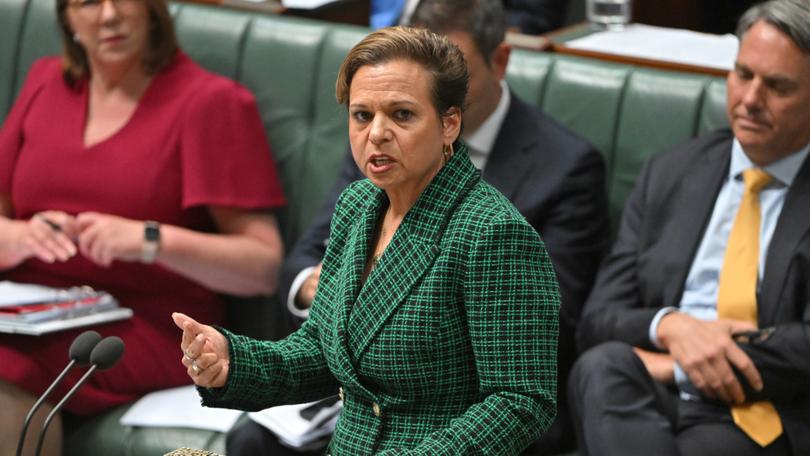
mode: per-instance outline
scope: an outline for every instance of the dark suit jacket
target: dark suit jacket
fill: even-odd
[[[512,92],[510,106],[483,172],[483,178],[507,197],[541,236],[552,259],[560,286],[563,300],[560,333],[560,363],[563,372],[574,358],[573,332],[583,304],[591,288],[598,265],[609,244],[610,231],[607,208],[604,161],[598,151],[590,144],[543,113],[525,103]],[[330,197],[308,230],[296,244],[283,265],[281,291],[285,303],[292,282],[301,269],[318,264],[323,257],[336,198],[349,183],[364,178],[353,161],[351,154],[347,154],[340,176]]]
[[[542,34],[558,28],[562,25],[565,18],[570,0],[505,0],[503,1],[507,17],[507,26],[517,26],[524,34],[537,35]]]
[[[552,421],[555,411],[557,313],[560,299],[551,264],[538,235],[501,193],[482,181],[462,146],[425,190],[403,220],[378,263],[363,285],[361,280],[376,227],[388,204],[385,193],[366,180],[353,183],[339,198],[332,226],[334,235],[325,255],[323,272],[310,318],[297,332],[279,343],[256,341],[229,334],[231,357],[229,378],[225,390],[202,392],[206,404],[251,409],[287,402],[299,402],[335,394],[340,384],[345,395],[344,407],[329,449],[335,455],[401,454],[411,448],[414,454],[447,455],[460,454],[515,455],[539,435]]]
[[[711,215],[716,198],[729,167],[732,136],[728,130],[698,138],[668,153],[655,157],[644,167],[626,204],[618,236],[611,253],[599,273],[594,290],[586,305],[578,332],[578,339],[583,349],[605,341],[617,340],[648,349],[654,349],[648,338],[648,330],[655,313],[663,306],[678,306],[682,296],[685,280]],[[764,275],[758,293],[758,321],[761,328],[775,326],[774,334],[764,342],[742,345],[762,374],[765,386],[761,396],[772,400],[780,414],[796,454],[810,454],[810,160],[806,160],[789,190],[768,250]]]

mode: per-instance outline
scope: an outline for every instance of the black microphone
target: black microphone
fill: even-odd
[[[45,420],[39,435],[38,441],[35,453],[36,456],[40,455],[41,449],[48,427],[55,416],[62,407],[78,390],[97,369],[104,370],[111,368],[117,363],[123,354],[124,350],[124,345],[123,340],[116,336],[110,336],[100,341],[95,347],[90,354],[90,360],[91,366],[88,370],[73,387],[51,411]]]
[[[76,365],[87,365],[90,363],[91,353],[102,338],[96,331],[86,331],[75,338],[70,347],[69,352],[70,361],[62,372],[39,398],[31,408],[25,419],[18,443],[16,455],[20,456],[24,445],[25,436],[31,420],[34,414],[55,388],[59,384],[63,381],[68,372]]]

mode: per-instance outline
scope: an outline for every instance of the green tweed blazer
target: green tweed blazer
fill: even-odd
[[[228,383],[220,390],[202,390],[204,404],[251,410],[318,399],[342,391],[345,404],[329,449],[331,455],[350,456],[378,454],[439,455],[517,455],[552,423],[556,410],[556,358],[559,293],[554,271],[540,237],[505,197],[481,179],[462,146],[432,181],[403,220],[396,234],[364,284],[361,280],[376,225],[387,205],[386,194],[367,180],[355,182],[340,196],[332,223],[330,241],[310,318],[298,331],[280,342],[256,341],[229,333],[231,360]]]

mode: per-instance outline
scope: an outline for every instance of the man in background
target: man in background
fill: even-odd
[[[502,0],[506,13],[506,23],[509,31],[533,35],[539,35],[560,28],[563,24],[570,0]],[[412,15],[420,0],[371,0],[371,11],[370,24],[373,29],[400,24],[410,24]]]
[[[573,368],[569,385],[569,401],[580,434],[580,452],[585,455],[803,455],[810,454],[810,204],[810,34],[810,4],[805,0],[775,0],[753,6],[742,17],[736,30],[741,42],[734,69],[727,77],[727,111],[731,129],[708,134],[653,159],[644,167],[626,204],[618,237],[585,307],[578,333],[580,345],[588,349]]]

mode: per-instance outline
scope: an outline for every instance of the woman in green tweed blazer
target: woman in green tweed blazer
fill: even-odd
[[[555,414],[558,289],[553,269],[539,236],[505,197],[482,181],[458,139],[468,76],[461,52],[442,37],[423,30],[392,28],[372,33],[351,51],[338,74],[337,99],[348,106],[350,138],[354,158],[368,179],[354,183],[339,198],[311,318],[296,332],[281,342],[258,341],[200,324],[185,315],[174,314],[175,323],[183,330],[183,363],[199,388],[205,405],[255,410],[274,405],[311,401],[340,392],[345,405],[328,451],[335,455],[400,454],[449,455],[463,454],[516,455],[548,428]]]

